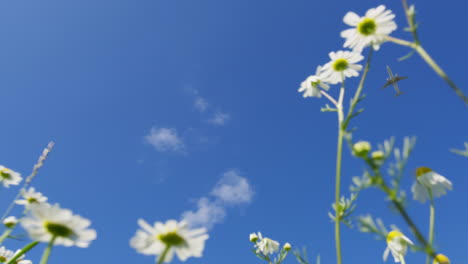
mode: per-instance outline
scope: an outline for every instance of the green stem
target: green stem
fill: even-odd
[[[53,245],[56,238],[56,236],[53,236],[43,253],[40,263],[41,264],[46,264],[48,261]]]
[[[337,145],[336,168],[335,191],[335,208],[336,212],[335,219],[335,244],[336,248],[337,264],[342,264],[341,245],[341,231],[340,233],[341,216],[339,210],[340,193],[341,181],[341,170],[343,142],[343,137],[345,132],[342,128],[343,122],[343,109],[344,87],[344,81],[341,83],[343,84],[341,88],[337,107],[338,115],[338,136]]]
[[[421,45],[417,45],[415,49],[418,53],[433,70],[451,87],[454,91],[464,102],[464,103],[468,105],[468,97],[464,95],[464,94],[461,89],[457,87],[457,86],[440,67],[432,58],[423,48]]]
[[[170,246],[166,246],[166,247],[162,253],[159,257],[157,263],[158,264],[162,264],[164,261],[168,252],[169,252],[170,248]]]
[[[38,244],[39,244],[39,241],[34,241],[32,242],[21,249],[13,258],[9,260],[6,264],[11,264],[16,263],[16,260],[23,255],[29,251],[33,248]]]
[[[12,233],[13,229],[14,228],[10,228],[6,229],[2,235],[0,237],[0,246],[8,236]]]
[[[429,235],[428,242],[431,247],[433,246],[434,236],[435,218],[435,209],[434,202],[431,191],[429,189],[430,203],[430,210],[429,229]],[[430,264],[430,256],[427,256],[426,260],[426,264]]]
[[[390,41],[397,44],[409,47],[415,50],[428,65],[445,81],[464,102],[468,106],[468,98],[463,92],[448,76],[436,62],[432,58],[425,50],[421,45],[414,42],[411,42],[404,40],[388,36],[386,36],[386,40]]]
[[[405,259],[403,255],[401,255],[400,258],[401,264],[406,264]]]

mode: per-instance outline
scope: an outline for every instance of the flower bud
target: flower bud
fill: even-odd
[[[4,219],[3,223],[7,228],[11,228],[15,227],[18,222],[18,221],[15,216],[10,216]]]
[[[373,151],[371,154],[372,159],[378,161],[382,160],[383,159],[385,155],[383,151],[379,150],[377,151]]]
[[[249,237],[249,240],[254,243],[258,241],[259,238],[258,237],[256,233],[251,233]]]
[[[437,256],[436,254],[435,260],[434,258],[433,264],[450,264],[450,261],[448,257],[442,254],[438,254]]]
[[[363,158],[367,158],[367,156],[370,150],[371,150],[371,146],[369,142],[365,141],[359,141],[353,145],[353,154],[356,156]]]
[[[284,250],[289,251],[290,251],[292,247],[290,243],[285,243],[283,247]]]

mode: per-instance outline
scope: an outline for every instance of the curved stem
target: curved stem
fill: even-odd
[[[162,253],[159,257],[157,263],[158,264],[162,264],[164,261],[168,252],[169,252],[170,248],[170,246],[166,246],[166,247]]]
[[[433,246],[434,236],[435,217],[435,210],[434,201],[432,195],[432,194],[429,189],[430,199],[430,210],[429,229],[429,235],[428,242],[431,247]],[[427,256],[426,260],[426,264],[429,264],[431,259],[430,256]]]
[[[6,264],[11,264],[16,263],[16,260],[23,255],[29,251],[33,248],[38,244],[39,244],[39,241],[34,241],[24,247],[17,253],[16,253],[14,257],[9,260]]]
[[[52,237],[52,238],[48,244],[48,245],[44,251],[41,259],[40,264],[46,264],[48,261],[53,245],[56,238],[56,236]]]

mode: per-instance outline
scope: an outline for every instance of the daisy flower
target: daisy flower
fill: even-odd
[[[359,75],[358,71],[362,70],[362,65],[356,64],[364,58],[361,54],[349,51],[340,51],[334,52],[330,52],[329,55],[331,61],[324,65],[322,70],[323,72],[323,76],[325,76],[323,81],[332,84],[336,84],[342,82],[345,77],[356,77]]]
[[[20,223],[32,239],[44,242],[49,242],[54,238],[54,245],[75,246],[84,248],[89,246],[90,242],[96,238],[96,231],[93,229],[88,229],[91,223],[89,220],[78,215],[74,215],[71,210],[63,209],[58,205],[52,205],[45,203],[40,204],[33,204],[29,206],[29,215],[21,220]]]
[[[15,227],[18,222],[17,218],[14,216],[10,216],[6,218],[5,218],[3,222],[3,223],[7,228],[11,228]]]
[[[412,185],[413,198],[423,203],[427,200],[431,200],[432,198],[439,197],[446,194],[446,191],[452,189],[452,184],[449,180],[427,167],[421,167],[416,170],[416,182]]]
[[[166,263],[170,262],[175,253],[181,261],[185,261],[190,257],[201,257],[205,246],[205,241],[209,238],[205,228],[189,229],[187,222],[183,221],[179,222],[175,220],[169,220],[165,223],[159,222],[155,222],[153,226],[150,225],[145,221],[139,218],[138,223],[141,228],[130,241],[130,245],[139,252],[146,255],[156,255],[163,258]]]
[[[386,261],[390,252],[391,252],[395,262],[397,263],[402,261],[406,253],[408,244],[413,245],[413,242],[408,238],[401,233],[401,232],[395,230],[388,233],[386,241],[387,241],[387,247],[384,252],[383,256],[383,260]]]
[[[271,255],[274,253],[279,251],[279,247],[280,245],[278,242],[266,237],[262,237],[262,235],[259,231],[258,233],[258,241],[255,246],[257,249],[256,251],[258,255],[258,253],[262,253],[264,255]]]
[[[26,192],[23,188],[22,193],[22,197],[25,199],[15,201],[16,204],[25,205],[37,204],[44,203],[49,199],[41,194],[43,193],[37,192],[36,192],[34,187],[30,187]]]
[[[0,166],[0,182],[2,182],[4,187],[8,188],[10,184],[11,185],[17,185],[21,182],[22,178],[20,175],[20,173],[18,173],[1,165]]]
[[[385,42],[385,36],[387,36],[397,29],[397,25],[394,21],[395,16],[391,10],[386,10],[384,5],[381,5],[376,8],[372,8],[367,11],[365,16],[361,17],[353,12],[349,12],[343,17],[344,24],[354,27],[341,32],[341,37],[346,38],[344,48],[348,47],[356,51],[362,51],[363,48],[367,46],[372,45],[375,50],[379,49],[381,43]]]
[[[320,88],[327,90],[330,88],[328,84],[324,81],[323,80],[324,75],[323,77],[322,67],[318,65],[315,75],[312,75],[306,78],[306,80],[301,83],[301,87],[298,90],[298,92],[303,92],[303,96],[304,98],[309,97],[321,97]]]
[[[8,250],[3,246],[0,249],[0,263],[6,263],[17,254],[20,250],[18,250],[15,252]],[[32,262],[28,260],[23,260],[25,256],[24,253],[23,255],[16,259],[15,263],[18,264],[32,264]]]

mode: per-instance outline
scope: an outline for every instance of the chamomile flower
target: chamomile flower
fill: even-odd
[[[170,262],[175,253],[181,261],[184,261],[190,257],[201,257],[205,246],[205,241],[209,238],[205,228],[189,229],[187,222],[183,221],[179,222],[175,220],[169,220],[165,223],[157,222],[152,226],[142,219],[138,219],[138,223],[141,228],[130,241],[130,245],[139,252],[146,255],[156,255],[160,257],[164,254],[164,262]]]
[[[27,191],[22,190],[22,196],[23,198],[24,199],[15,201],[16,204],[25,205],[37,204],[42,203],[44,203],[49,199],[41,194],[43,193],[37,192],[36,192],[34,187],[30,187]]]
[[[71,210],[63,209],[58,205],[52,205],[45,203],[33,204],[29,206],[29,215],[21,220],[20,223],[32,239],[44,242],[50,242],[54,237],[54,245],[73,246],[81,247],[83,248],[88,247],[92,240],[96,239],[96,231],[93,229],[88,229],[91,223],[89,220],[78,215],[74,215]]]
[[[258,255],[258,253],[262,253],[264,255],[271,255],[274,253],[279,251],[280,244],[276,241],[266,237],[262,237],[261,233],[259,231],[258,236],[259,240],[256,244],[255,246],[257,249],[256,251]]]
[[[18,250],[15,252],[8,250],[3,246],[0,249],[0,263],[6,263],[17,254],[20,250]],[[18,264],[32,264],[32,262],[28,260],[24,260],[25,255],[23,253],[23,255],[16,259],[15,263]]]
[[[298,92],[303,92],[303,96],[304,98],[309,97],[321,97],[320,87],[321,89],[327,90],[331,87],[322,79],[326,76],[323,76],[322,67],[318,65],[315,75],[312,75],[306,78],[306,80],[301,83],[301,87],[298,90]]]
[[[427,200],[445,195],[447,190],[452,190],[452,184],[449,180],[427,167],[421,167],[416,170],[416,182],[412,185],[413,198],[423,203]]]
[[[10,184],[11,185],[17,185],[21,182],[22,178],[19,173],[16,172],[1,165],[0,166],[0,181],[3,185],[4,187],[8,188]]]
[[[387,243],[387,247],[384,252],[383,256],[383,260],[386,261],[390,252],[391,252],[395,262],[397,263],[402,261],[407,251],[407,248],[408,244],[413,245],[413,242],[408,238],[401,233],[401,232],[395,230],[390,232],[389,232],[386,239]]]
[[[14,216],[8,216],[10,217],[6,217],[3,222],[4,226],[8,228],[12,228],[15,227],[18,222],[18,219]]]
[[[323,81],[332,84],[336,84],[341,82],[347,77],[356,77],[359,75],[358,71],[362,70],[362,65],[356,64],[357,62],[361,61],[364,57],[359,53],[348,51],[343,51],[342,50],[335,52],[330,52],[329,55],[331,61],[323,66]]]
[[[375,50],[379,49],[381,43],[385,42],[385,36],[389,35],[398,28],[394,20],[395,16],[391,10],[386,10],[385,5],[381,5],[376,8],[370,8],[362,18],[353,12],[349,12],[344,16],[343,21],[348,25],[354,27],[341,32],[341,37],[345,38],[344,48],[348,47],[359,52],[366,46],[372,45]]]

